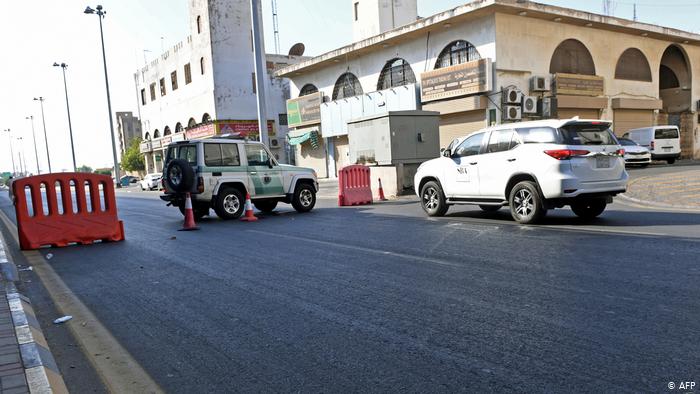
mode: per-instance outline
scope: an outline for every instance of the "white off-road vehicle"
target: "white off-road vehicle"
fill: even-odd
[[[250,195],[252,202],[257,209],[263,212],[272,212],[279,202],[290,203],[299,212],[308,212],[315,206],[318,187],[317,177],[314,170],[277,163],[265,145],[259,142],[227,139],[207,139],[171,143],[168,147],[165,158],[163,178],[165,192],[160,198],[184,212],[186,192],[191,194],[194,216],[198,219],[208,214],[211,207],[221,219],[232,219],[240,217],[244,211],[246,194]]]
[[[612,197],[626,190],[628,177],[623,157],[624,151],[610,129],[611,121],[573,119],[564,120],[549,120],[504,124],[479,131],[458,142],[452,149],[444,149],[441,157],[423,163],[418,169],[414,180],[415,190],[426,213],[431,216],[443,216],[452,204],[475,204],[485,211],[494,211],[509,205],[513,218],[519,223],[532,223],[543,217],[548,210],[569,205],[576,215],[589,219],[599,216],[612,201]]]

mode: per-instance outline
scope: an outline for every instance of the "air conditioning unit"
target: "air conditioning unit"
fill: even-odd
[[[527,114],[536,114],[538,111],[538,98],[533,96],[526,96],[523,98],[522,107],[522,113]]]
[[[507,121],[519,121],[522,117],[522,107],[515,105],[504,105],[502,112],[502,120]]]
[[[505,104],[509,104],[520,105],[522,100],[522,94],[517,88],[511,87],[502,89],[502,102]]]
[[[269,141],[269,146],[272,148],[278,148],[280,147],[280,143],[279,139],[275,138],[270,138]]]
[[[557,99],[552,97],[547,97],[540,100],[538,107],[538,112],[542,117],[547,118],[552,118],[557,116]]]
[[[530,91],[533,92],[543,92],[548,91],[550,90],[549,81],[546,77],[536,76],[532,76],[530,79]]]

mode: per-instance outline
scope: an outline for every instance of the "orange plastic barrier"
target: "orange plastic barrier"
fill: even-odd
[[[21,250],[37,249],[44,246],[64,247],[71,243],[90,244],[97,240],[106,241],[124,241],[123,223],[118,219],[113,180],[109,176],[85,173],[52,173],[16,179],[13,183],[12,188]]]
[[[343,168],[339,171],[339,191],[338,206],[344,206],[359,205],[372,203],[372,195],[370,179],[370,168],[362,165],[351,165]]]

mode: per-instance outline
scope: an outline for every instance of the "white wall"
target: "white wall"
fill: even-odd
[[[352,17],[353,41],[356,42],[364,39],[413,22],[417,19],[417,0],[350,0],[350,5],[352,8]],[[355,2],[357,4],[358,11],[357,20],[355,18]]]

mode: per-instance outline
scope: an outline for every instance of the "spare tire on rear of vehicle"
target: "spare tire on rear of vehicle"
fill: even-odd
[[[176,192],[189,192],[194,184],[194,177],[195,179],[194,171],[187,160],[180,159],[173,159],[166,165],[165,174],[164,172],[166,186]]]

